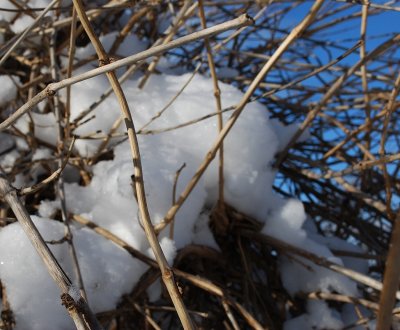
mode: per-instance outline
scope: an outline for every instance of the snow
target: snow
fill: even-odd
[[[31,26],[34,22],[34,18],[30,17],[32,16],[26,16],[26,15],[17,19],[11,26],[12,31],[17,34],[23,32],[27,27]]]
[[[282,258],[280,270],[282,275],[282,281],[288,292],[292,295],[302,292],[314,292],[318,291],[327,292],[333,292],[333,291],[347,295],[358,296],[357,288],[355,283],[343,275],[334,272],[322,267],[317,266],[308,261],[303,258],[298,258],[303,264],[296,263],[286,258]],[[335,261],[340,264],[340,259],[336,258],[329,261]]]
[[[342,259],[335,257],[326,245],[321,244],[316,240],[311,238],[317,235],[310,236],[303,228],[307,217],[303,205],[300,201],[293,199],[286,200],[281,200],[275,207],[268,219],[262,231],[264,233],[282,240],[300,248],[315,254],[339,265],[343,265]],[[357,288],[355,283],[344,276],[314,264],[300,257],[302,264],[283,257],[281,260],[281,265],[282,281],[288,292],[293,295],[299,292],[307,292],[320,291],[329,292],[333,290],[345,294],[357,296]],[[295,278],[292,274],[296,274]]]
[[[6,170],[9,168],[13,168],[12,167],[16,161],[19,156],[19,152],[16,150],[14,150],[10,152],[5,154],[0,160],[0,166]]]
[[[0,92],[0,106],[1,106],[12,100],[16,97],[17,92],[17,88],[14,82],[14,81],[18,81],[18,78],[16,76],[0,75],[0,87],[1,85]]]
[[[203,212],[199,217],[196,222],[193,229],[193,233],[192,242],[195,244],[208,246],[217,250],[220,250],[218,245],[215,240],[213,235],[208,225],[209,219],[210,214],[207,212]]]
[[[76,302],[78,302],[80,300],[81,296],[79,288],[74,285],[71,285],[69,288],[68,293],[71,298]]]
[[[174,259],[176,255],[176,249],[174,241],[170,239],[167,237],[163,237],[160,241],[160,245],[163,252],[166,257],[169,264],[172,264]],[[153,252],[151,248],[148,248],[146,252],[149,257],[155,260],[155,257]]]
[[[42,160],[44,159],[51,158],[52,155],[50,150],[46,148],[44,148],[40,147],[36,149],[32,157],[32,161]]]
[[[60,201],[58,200],[53,201],[45,200],[39,205],[38,213],[41,217],[46,218],[51,218],[56,212],[60,207]]]
[[[363,306],[359,305],[355,308],[354,304],[344,304],[342,308],[342,319],[345,325],[348,326],[356,324],[360,319],[360,315],[365,318],[373,318],[364,324],[356,326],[351,327],[351,329],[358,330],[372,329],[376,329],[376,318],[375,320],[371,311]]]
[[[9,135],[4,133],[0,133],[0,154],[6,153],[9,150],[14,146],[14,142],[12,137]]]
[[[10,21],[16,14],[16,13],[9,11],[0,11],[0,21]],[[2,1],[2,7],[6,9],[16,9],[17,7],[9,1],[8,0],[6,1]]]
[[[35,136],[40,140],[52,143],[55,145],[57,141],[57,131],[56,127],[57,127],[56,121],[54,113],[43,114],[32,112],[30,117],[24,115],[23,120],[19,120],[16,124],[16,127],[24,133],[29,133],[29,126],[32,119],[34,126]]]
[[[35,19],[30,15],[25,15],[19,16],[18,12],[14,12],[0,11],[0,21],[4,20],[9,22],[13,22],[10,27],[12,31],[16,34],[22,33],[25,29],[32,25]],[[29,0],[28,7],[37,9],[40,8],[46,8],[50,4],[51,0]],[[2,8],[11,9],[18,9],[19,7],[15,6],[11,1],[7,0],[2,0],[1,3]],[[47,18],[49,20],[55,16],[51,10],[46,13],[45,17],[40,24],[45,24]],[[66,0],[62,0],[58,2],[60,6],[66,6],[70,5],[70,2]],[[17,19],[13,21],[16,17]]]
[[[222,68],[218,68],[217,73],[218,78],[221,79],[226,79],[233,78],[239,75],[239,72],[235,69],[227,67],[220,67]]]
[[[118,56],[123,57],[128,56],[141,51],[145,50],[145,44],[137,38],[137,36],[133,34],[128,34],[121,44],[119,45],[117,53]],[[78,48],[75,54],[75,57],[80,60],[84,60],[89,57],[96,55],[95,49],[91,43],[84,47]],[[119,33],[116,31],[100,37],[100,41],[105,48],[106,52],[109,52],[114,41]]]
[[[290,140],[300,127],[301,125],[297,123],[289,124],[290,125],[285,125],[278,120],[276,119],[272,119],[271,123],[278,137],[279,143],[279,148],[280,150],[286,147]],[[307,139],[311,137],[311,136],[308,129],[305,129],[303,132],[296,141],[299,143],[306,141]]]
[[[284,330],[311,329],[329,329],[333,330],[338,329],[342,329],[344,325],[338,314],[333,312],[324,301],[309,301],[307,304],[307,309],[308,313],[292,319],[285,322],[284,326]]]
[[[347,243],[321,237],[317,232],[307,229],[308,221],[303,204],[295,199],[283,199],[273,193],[272,187],[276,173],[271,167],[275,154],[283,147],[296,129],[295,125],[286,127],[270,120],[268,112],[263,105],[253,102],[248,104],[224,143],[225,202],[264,223],[262,232],[340,264],[352,261],[334,257],[329,248],[342,243],[343,249],[351,249]],[[113,150],[113,160],[101,161],[90,167],[93,180],[85,187],[72,180],[65,183],[66,204],[69,213],[81,215],[107,229],[141,252],[154,257],[144,234],[132,185],[133,168],[129,145],[120,138],[111,138],[111,145],[118,144]],[[11,307],[16,317],[16,329],[71,329],[72,324],[64,308],[60,303],[60,292],[49,276],[17,222],[0,230],[0,277],[7,290]],[[176,198],[180,195],[198,168],[217,136],[216,116],[182,128],[156,134],[140,134],[139,138],[147,200],[153,224],[159,223],[172,205],[174,184],[177,170],[186,163],[178,178]],[[147,267],[111,242],[85,228],[73,225],[72,230],[79,261],[90,306],[97,312],[114,308],[121,296],[132,289]],[[170,227],[166,227],[160,236],[160,243],[169,263],[173,262],[177,250],[189,244],[202,244],[219,249],[208,226],[208,213],[217,200],[218,187],[217,164],[214,160],[175,217],[173,239],[169,239]],[[164,74],[152,76],[143,90],[137,89],[138,79],[133,78],[126,81],[123,87],[137,130],[145,126],[180,90],[191,77],[189,73],[178,76]],[[301,264],[280,256],[280,268],[283,283],[290,294],[315,291],[337,292],[358,296],[356,284],[343,276],[317,266],[303,259]],[[190,84],[167,110],[148,126],[145,130],[165,130],[215,112],[215,104],[212,80],[197,74]],[[307,306],[307,313],[287,321],[284,329],[309,329],[314,326],[337,329],[343,326],[343,318],[322,301],[310,301]],[[73,133],[79,136],[95,134],[105,136],[121,116],[115,96],[111,95],[80,122],[94,115],[92,119],[80,125]],[[72,122],[109,88],[108,80],[103,76],[78,83],[72,87],[71,118]],[[27,134],[32,120],[35,137],[55,146],[57,142],[57,127],[54,113],[43,113],[43,102],[34,111],[18,120],[15,127]],[[63,238],[64,228],[62,223],[50,219],[60,206],[59,200],[42,200],[34,222],[47,241]],[[60,263],[75,283],[74,274],[66,243],[49,245]],[[220,82],[223,108],[237,104],[244,95],[234,87]],[[96,155],[102,140],[77,139],[74,151],[85,157]],[[16,96],[16,87],[9,77],[0,75],[0,83],[8,88],[0,91],[0,102],[8,102]],[[145,45],[131,35],[121,46],[117,53],[123,56],[142,50]],[[19,152],[15,150],[0,156],[0,165],[6,169],[12,166],[19,156]],[[50,149],[39,148],[33,155],[34,161],[52,157]],[[84,58],[94,53],[91,45],[77,50],[76,59]],[[160,291],[159,284],[154,284],[149,291],[150,299],[155,300]],[[112,33],[101,38],[108,50],[116,35]],[[223,67],[219,74],[226,77],[235,73]],[[366,270],[366,264],[357,264],[357,270]],[[16,183],[23,184],[23,175],[16,177]],[[121,124],[116,132],[123,133],[125,128]],[[224,123],[228,120],[230,113],[224,113]],[[71,292],[73,297],[79,297],[73,287]],[[92,66],[87,63],[79,72]],[[0,147],[5,149],[3,139],[2,135]]]
[[[7,289],[8,298],[14,312],[17,324],[16,329],[72,329],[73,326],[65,309],[60,302],[60,291],[47,272],[42,262],[17,222],[4,228],[0,232],[0,240],[2,248],[0,252],[0,276]],[[102,311],[113,308],[122,294],[128,292],[139,278],[139,276],[146,268],[142,263],[132,258],[129,254],[106,239],[85,228],[73,228],[74,243],[77,250],[79,262],[89,303],[95,312]],[[33,216],[34,223],[46,241],[62,239],[64,233],[64,225],[53,220],[40,218]],[[72,279],[74,274],[68,250],[67,243],[60,244],[49,244],[50,248],[63,268]]]

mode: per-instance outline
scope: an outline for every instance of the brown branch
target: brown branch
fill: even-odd
[[[390,243],[383,283],[383,289],[380,298],[379,309],[377,323],[377,330],[383,330],[390,329],[392,321],[392,311],[395,303],[400,280],[400,213],[399,211],[393,225],[393,229],[391,241]]]

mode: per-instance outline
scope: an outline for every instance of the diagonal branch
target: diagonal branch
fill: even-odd
[[[169,50],[176,48],[184,44],[215,35],[216,34],[232,29],[247,25],[251,25],[253,21],[248,15],[244,14],[237,18],[185,36],[172,41],[164,45],[156,46],[134,55],[129,56],[123,59],[107,64],[73,77],[54,83],[49,84],[48,86],[0,124],[0,131],[4,130],[15,122],[20,117],[46,98],[54,95],[59,90],[77,83],[117,69],[121,67],[133,64],[146,59],[150,57],[164,53]]]
[[[24,206],[18,197],[16,189],[12,186],[4,176],[0,176],[0,198],[6,201],[13,211],[21,226],[44,263],[49,273],[60,289],[62,293],[63,304],[68,301],[67,309],[77,328],[78,329],[102,329],[84,298],[80,294],[80,298],[76,301],[70,296],[69,292],[75,289],[71,281],[63,270],[50,250],[39,232],[35,226]]]

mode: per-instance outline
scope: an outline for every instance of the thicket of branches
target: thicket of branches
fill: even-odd
[[[399,176],[399,108],[398,93],[400,88],[398,34],[376,32],[369,22],[381,17],[383,23],[388,13],[399,13],[398,0],[389,3],[358,1],[323,1],[322,6],[304,32],[293,38],[266,75],[257,85],[248,102],[262,102],[273,117],[286,124],[299,123],[299,127],[284,149],[277,155],[275,165],[278,175],[274,188],[279,195],[299,197],[322,235],[335,236],[366,248],[369,252],[355,257],[370,259],[370,275],[383,282],[385,269],[389,269],[380,303],[378,291],[365,291],[365,301],[359,303],[377,312],[381,303],[380,324],[384,326],[385,313],[391,313],[398,282],[399,258],[390,258],[389,244],[392,237],[392,249],[399,248],[399,238],[392,234],[397,217],[400,185]],[[154,54],[153,61],[140,60],[129,70],[143,73],[139,85],[144,86],[149,76],[158,74],[157,63],[161,54],[172,62],[172,68],[184,72],[198,71],[206,75],[213,74],[207,54],[213,58],[216,72],[235,72],[220,79],[245,91],[249,90],[260,72],[306,15],[314,2],[262,0],[258,1],[228,0],[224,1],[112,1],[96,7],[88,1],[83,5],[96,37],[115,30],[121,32],[106,57],[99,49],[101,67],[119,60],[118,48],[128,33],[132,32],[147,42],[149,49],[155,45],[167,45],[172,40],[236,18],[246,13],[255,20],[251,25],[196,41],[177,45]],[[324,299],[339,303],[346,300],[346,296],[315,296],[291,298],[280,283],[275,253],[297,254],[321,264],[325,262],[271,239],[257,236],[260,224],[224,204],[213,217],[216,238],[222,249],[221,256],[201,247],[190,247],[180,252],[174,264],[186,306],[201,328],[261,328],[279,329],[285,320],[285,309],[290,308],[293,313],[302,314],[305,299]],[[40,20],[29,36],[20,42],[9,26],[20,16],[27,15],[36,19],[45,8],[31,8],[28,2],[14,0],[16,18],[1,25],[4,41],[0,48],[0,74],[18,76],[18,97],[0,109],[1,122],[11,117],[14,112],[38,97],[44,99],[58,90],[57,82],[71,75],[71,66],[61,67],[60,59],[73,57],[73,48],[93,42],[78,10],[73,12],[73,5],[65,2],[50,9],[56,16]],[[143,292],[161,273],[152,261],[145,260],[154,266],[130,294],[125,297],[119,308],[98,316],[104,325],[114,322],[117,329],[157,327],[151,316],[158,312],[158,319],[168,320],[171,329],[181,324],[166,293],[165,300],[156,305],[148,304]],[[61,125],[58,146],[33,138],[33,134],[24,134],[12,125],[7,127],[7,133],[24,138],[30,149],[10,170],[1,170],[10,182],[19,174],[29,172],[33,150],[42,145],[53,149],[61,169],[73,139],[76,122],[69,122],[69,104],[57,104],[51,96],[47,101],[47,111],[59,111]],[[79,158],[72,152],[69,163],[80,169],[82,185],[91,179],[86,165],[112,157],[106,140],[103,148],[92,158]],[[24,204],[30,213],[34,213],[40,201],[53,196],[60,187],[57,183],[54,190],[45,188],[55,184],[52,180],[33,192],[28,189]],[[7,205],[2,204],[0,216],[3,227],[16,219]],[[198,282],[188,274],[200,274],[212,282]],[[262,268],[269,279],[265,281],[253,276]],[[12,322],[3,317],[3,328],[11,328]],[[120,24],[122,15],[130,15],[125,26]],[[230,225],[220,228],[221,218],[227,219]],[[174,22],[166,32],[160,24]],[[309,137],[303,140],[299,137],[305,131]],[[336,250],[336,255],[346,255],[346,251]],[[153,134],[158,132],[146,131],[137,134]],[[234,113],[236,109],[220,109]]]

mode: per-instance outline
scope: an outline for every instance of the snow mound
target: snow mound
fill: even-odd
[[[185,74],[180,76],[153,75],[143,90],[136,88],[138,81],[134,79],[126,81],[123,86],[139,136],[146,193],[150,214],[154,224],[161,222],[172,203],[176,172],[185,164],[176,183],[176,198],[181,194],[203,160],[218,134],[216,116],[209,116],[216,111],[211,78],[196,75],[186,89],[180,91],[192,75]],[[248,104],[224,143],[225,198],[227,203],[264,223],[263,232],[342,264],[342,260],[334,257],[328,248],[314,236],[310,236],[304,228],[307,216],[301,202],[294,199],[285,200],[274,194],[272,189],[275,173],[271,166],[275,154],[282,145],[282,136],[293,134],[293,128],[286,128],[270,121],[268,112],[261,104],[254,102]],[[142,228],[132,185],[133,164],[128,143],[123,138],[124,127],[116,125],[120,118],[119,106],[113,94],[86,116],[78,120],[80,124],[73,134],[79,136],[74,148],[81,156],[89,157],[97,154],[102,140],[80,138],[88,135],[105,137],[113,127],[119,136],[109,140],[114,154],[111,160],[101,161],[91,167],[92,179],[89,185],[83,186],[73,182],[64,184],[68,211],[85,217],[107,229],[144,253],[152,255]],[[11,307],[17,312],[17,329],[23,329],[29,320],[31,329],[62,328],[70,325],[67,314],[59,304],[59,293],[40,263],[19,227],[16,223],[0,231],[0,246],[8,246],[1,253],[0,275],[10,294]],[[90,304],[97,311],[113,308],[121,294],[129,292],[146,267],[109,242],[83,228],[74,228],[74,237]],[[218,191],[217,161],[214,160],[175,218],[173,237],[169,239],[170,227],[165,228],[160,237],[161,245],[171,263],[177,250],[191,243],[199,243],[218,248],[207,225],[207,215],[217,199]],[[310,264],[314,271],[309,270],[282,257],[281,261],[282,281],[290,293],[333,290],[357,295],[356,285],[346,278]],[[105,77],[98,77],[72,86],[71,121],[75,120],[93,104],[109,86]],[[34,133],[40,138],[55,144],[56,129],[54,115],[41,113],[39,107],[38,111],[20,119],[16,125],[22,132],[27,132],[30,119],[37,128]],[[308,313],[299,322],[305,327],[320,322],[334,328],[341,326],[340,316],[331,315],[330,309],[325,304],[310,304]],[[36,222],[47,239],[61,239],[63,231],[61,223],[36,218]],[[234,87],[220,83],[223,108],[238,104],[243,94]],[[71,272],[66,246],[62,244],[50,246],[62,265]],[[42,201],[38,213],[43,217],[49,217],[58,206],[58,201]],[[40,306],[34,303],[38,297],[43,297]],[[85,57],[91,49],[85,49],[80,51]],[[230,113],[224,112],[224,123],[228,120]],[[178,93],[177,99],[167,108],[166,107]],[[17,250],[20,256],[14,257],[12,252]]]

